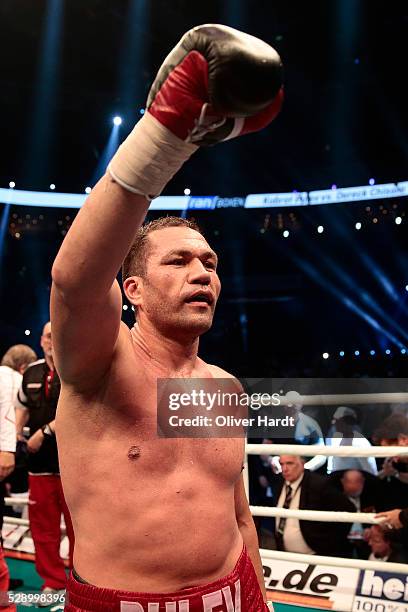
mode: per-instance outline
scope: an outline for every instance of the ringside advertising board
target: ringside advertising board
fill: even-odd
[[[269,559],[262,558],[268,599],[276,602],[321,610],[331,610],[335,612],[408,612],[408,577],[405,573],[379,572],[368,569],[364,570],[345,567]]]

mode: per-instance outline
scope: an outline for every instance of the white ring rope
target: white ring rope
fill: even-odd
[[[329,406],[338,405],[351,405],[366,404],[370,405],[374,404],[403,403],[408,403],[408,393],[404,392],[368,393],[332,394],[305,395],[303,396],[297,393],[296,404],[307,405],[325,405]],[[288,395],[279,396],[279,406],[290,406],[295,403],[290,391]],[[266,401],[263,405],[267,406]]]
[[[386,447],[380,446],[372,446],[363,448],[351,446],[340,446],[336,447],[321,445],[275,444],[246,444],[246,453],[253,455],[281,455],[312,456],[318,455],[348,457],[392,457],[401,455],[408,455],[408,446],[390,446]]]
[[[29,527],[29,520],[15,517],[11,517],[6,515],[4,515],[4,525],[9,524],[19,525]]]
[[[28,505],[29,503],[29,498],[27,497],[18,497],[20,498],[14,497],[5,497],[4,499],[5,505],[10,506],[24,505]]]
[[[317,564],[340,567],[345,567],[376,571],[389,573],[394,572],[408,575],[408,564],[398,563],[392,562],[374,561],[355,559],[349,559],[338,557],[332,557],[294,553],[265,549],[260,549],[261,559],[270,559],[286,561],[291,561],[295,563],[300,563],[318,565]]]
[[[376,520],[375,513],[333,511],[302,510],[298,509],[287,509],[280,507],[250,506],[250,509],[253,516],[270,517],[277,517],[294,518],[302,520],[324,522],[360,523],[375,524],[380,524],[385,523],[384,516]]]

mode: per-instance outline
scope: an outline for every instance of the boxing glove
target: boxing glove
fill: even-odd
[[[261,129],[273,120],[279,112],[283,101],[282,65],[279,55],[271,46],[259,39],[226,26],[209,24],[197,27],[187,32],[164,61],[149,92],[145,114],[119,149],[109,165],[109,171],[114,180],[127,189],[151,198],[159,194],[168,181],[198,146],[209,145]]]

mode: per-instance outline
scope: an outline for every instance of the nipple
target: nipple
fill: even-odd
[[[141,452],[141,450],[139,446],[131,446],[128,452],[128,455],[127,455],[130,460],[134,460],[138,458],[140,456]]]

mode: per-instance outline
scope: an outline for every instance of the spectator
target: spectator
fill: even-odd
[[[386,503],[385,510],[405,506],[405,502],[408,494],[408,456],[402,456],[400,457],[389,457],[385,459],[378,475],[382,482],[383,494]],[[393,414],[384,420],[382,424],[374,433],[374,438],[377,444],[381,446],[408,446],[408,420],[406,416],[401,414]]]
[[[22,380],[22,374],[28,365],[36,359],[36,353],[27,345],[14,345],[2,356],[0,367],[0,537],[3,523],[5,490],[4,481],[12,472],[15,466],[16,434],[15,403],[17,392]],[[2,547],[0,545],[0,593],[9,590],[9,572],[3,556]],[[3,610],[15,610],[15,606],[2,607]]]
[[[251,503],[256,506],[272,506],[276,505],[273,492],[275,483],[277,478],[275,464],[271,455],[263,454],[257,456],[252,456],[252,461],[251,479],[254,483],[252,490],[252,494]],[[258,535],[259,544],[261,548],[274,548],[275,519],[271,517],[254,517],[254,520]],[[261,444],[272,444],[274,440],[264,438]]]
[[[355,512],[355,506],[347,499],[345,495],[331,485],[327,477],[316,474],[305,469],[305,459],[298,456],[284,455],[279,458],[283,474],[276,492],[277,506],[285,508],[308,510],[342,511]],[[349,556],[350,548],[347,538],[350,527],[349,523],[319,522],[287,518],[281,518],[276,520],[276,538],[278,549],[290,552],[336,556]]]
[[[382,507],[381,494],[378,482],[374,479],[370,479],[365,476],[363,472],[356,470],[346,470],[343,474],[340,480],[342,491],[354,505],[357,512],[377,512]],[[370,551],[364,536],[364,532],[365,526],[361,523],[353,523],[348,536],[353,548],[353,556],[360,558],[367,558]]]
[[[369,560],[386,561],[400,563],[408,563],[408,556],[407,552],[403,550],[401,546],[393,534],[390,530],[385,530],[379,525],[373,525],[367,532],[366,536],[369,547],[371,551],[369,556]]]
[[[43,592],[51,594],[65,588],[66,578],[64,564],[59,554],[61,534],[60,529],[61,514],[63,514],[70,543],[70,563],[72,567],[73,532],[69,513],[65,503],[60,479],[57,448],[54,426],[55,415],[60,389],[60,380],[54,368],[51,325],[49,322],[44,326],[40,342],[44,353],[44,358],[30,365],[25,372],[18,395],[17,411],[19,431],[27,422],[30,428],[30,437],[27,442],[29,470],[29,513],[30,527],[36,551],[36,567],[38,574],[44,579]]]
[[[301,396],[295,391],[289,391],[286,395],[288,399],[293,399],[292,403],[288,404],[287,409],[287,414],[295,419],[294,437],[295,443],[307,445],[324,445],[324,437],[320,426],[316,420],[308,415],[302,412],[303,405],[301,400]],[[324,466],[326,462],[326,456],[317,455],[306,461],[305,468],[311,471],[315,471]]]
[[[332,426],[331,432],[326,440],[326,444],[333,447],[346,446],[352,446],[358,448],[367,448],[371,446],[370,442],[363,436],[358,425],[358,420],[357,413],[352,408],[341,406],[336,409],[333,415]],[[359,470],[376,476],[378,472],[375,457],[350,457],[328,456],[327,471],[330,474],[346,470]]]

